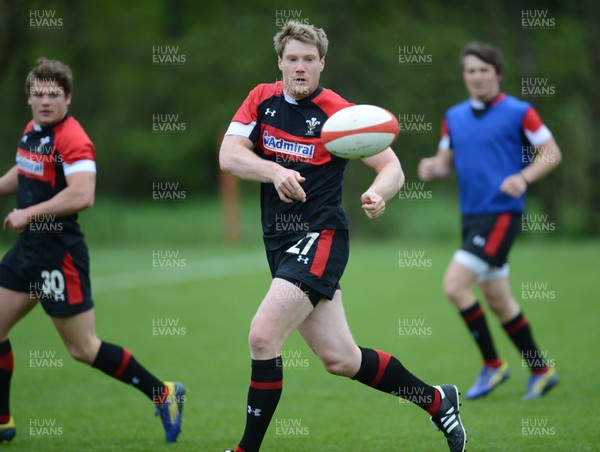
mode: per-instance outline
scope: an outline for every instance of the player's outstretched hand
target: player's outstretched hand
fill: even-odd
[[[3,229],[5,230],[8,228],[18,233],[21,233],[29,223],[30,219],[28,215],[21,209],[14,209],[8,214],[4,220],[3,225]]]
[[[273,175],[272,180],[280,198],[284,202],[291,203],[297,200],[302,202],[306,202],[306,194],[299,183],[305,182],[305,178],[303,177],[296,171],[280,167]]]
[[[363,193],[361,197],[362,207],[369,218],[374,219],[380,216],[384,213],[385,209],[385,202],[383,198],[376,193],[368,191]]]
[[[518,173],[509,176],[505,178],[500,187],[500,191],[514,198],[519,198],[527,189],[527,184],[522,174]]]

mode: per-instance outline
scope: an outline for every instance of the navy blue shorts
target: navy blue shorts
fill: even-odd
[[[522,217],[522,213],[507,212],[470,216],[463,216],[462,223],[462,234],[463,244],[460,248],[480,258],[490,265],[497,267],[502,267],[507,261],[509,251],[521,228]]]
[[[29,250],[25,250],[20,239],[8,252],[0,263],[0,286],[14,291],[29,293],[31,299],[38,299],[48,315],[55,317],[68,317],[88,310],[93,307],[89,275],[89,256],[87,247],[82,239],[69,247],[52,251],[46,250],[34,254]]]
[[[309,232],[302,238],[289,243],[275,250],[267,250],[267,258],[272,276],[286,280],[296,285],[302,290],[306,292],[312,304],[316,306],[320,299],[324,298],[329,300],[333,298],[336,290],[340,289],[339,282],[349,259],[349,239],[347,230],[324,230],[320,231]]]

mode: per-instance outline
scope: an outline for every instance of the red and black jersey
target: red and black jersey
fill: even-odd
[[[334,156],[327,151],[320,138],[321,127],[331,115],[341,109],[353,105],[334,92],[320,86],[307,98],[295,100],[284,93],[282,81],[259,85],[252,90],[233,118],[226,135],[240,135],[249,138],[255,145],[254,151],[264,159],[273,161],[285,167],[299,172],[306,180],[301,184],[306,194],[306,202],[285,203],[281,201],[273,184],[263,183],[261,189],[261,204],[263,235],[268,249],[275,249],[283,243],[304,235],[308,232],[326,229],[348,229],[348,218],[341,206],[343,173],[348,161]]]
[[[95,152],[93,144],[81,125],[68,113],[59,123],[48,127],[42,127],[30,121],[27,125],[17,147],[16,162],[18,173],[18,183],[17,194],[18,208],[22,209],[49,200],[66,187],[66,176],[75,172],[88,171],[95,171]],[[61,226],[53,230],[47,225],[37,223],[51,222],[55,220],[40,218],[34,219],[30,228],[26,228],[21,235],[22,239],[34,246],[41,241],[47,243],[49,237],[54,237],[64,244],[69,245],[84,237],[77,222],[77,214],[55,219]],[[55,234],[48,234],[43,232],[55,232]]]

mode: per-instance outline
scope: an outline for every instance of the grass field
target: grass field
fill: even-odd
[[[218,451],[235,446],[243,429],[249,368],[247,337],[249,321],[270,281],[261,248],[228,249],[204,247],[154,250],[148,246],[91,249],[98,335],[104,340],[128,347],[142,363],[161,378],[181,380],[188,388],[183,432],[177,445],[165,446],[162,428],[148,400],[140,393],[70,359],[44,312],[39,307],[15,328],[10,336],[15,356],[15,372],[12,385],[12,408],[19,434],[6,450],[83,451]],[[521,402],[528,376],[517,353],[496,322],[489,318],[498,349],[512,367],[513,377],[485,400],[463,403],[462,416],[469,435],[468,450],[496,451],[599,450],[600,434],[594,414],[598,406],[598,317],[600,310],[593,281],[598,278],[600,247],[598,242],[575,243],[538,240],[521,242],[512,253],[512,280],[514,292],[528,315],[542,352],[547,352],[560,374],[561,384],[543,400]],[[391,352],[424,381],[434,384],[451,382],[466,390],[479,370],[479,356],[458,316],[442,296],[441,277],[454,247],[453,243],[398,241],[353,243],[350,262],[342,282],[347,316],[358,344]],[[418,408],[349,380],[328,375],[296,333],[283,349],[289,365],[284,371],[284,392],[262,451],[365,451],[388,450],[425,451],[446,450],[444,437],[431,426],[427,415]],[[155,268],[155,252],[169,256],[171,268]],[[31,356],[52,356],[49,367],[32,366]],[[400,269],[399,252],[421,259]],[[40,425],[55,427],[40,435],[33,434]],[[399,328],[418,324],[416,331]]]

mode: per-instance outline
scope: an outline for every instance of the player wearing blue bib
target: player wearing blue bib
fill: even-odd
[[[473,293],[473,285],[478,284],[488,305],[500,321],[532,372],[524,399],[539,398],[558,383],[558,377],[536,346],[530,327],[510,289],[507,256],[521,226],[527,187],[551,171],[560,163],[561,153],[550,132],[531,105],[500,92],[503,64],[499,50],[487,44],[470,42],[460,55],[463,77],[470,98],[448,109],[442,123],[442,135],[437,154],[433,157],[422,159],[418,168],[419,177],[424,181],[448,176],[454,166],[457,175],[462,216],[463,244],[453,257],[444,277],[444,291],[459,310],[480,349],[484,362],[483,368],[475,383],[465,395],[472,399],[485,396],[510,376],[506,362],[498,357],[482,310]]]

